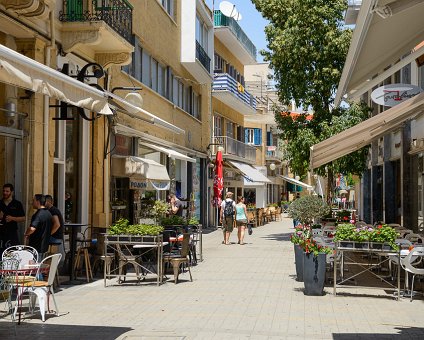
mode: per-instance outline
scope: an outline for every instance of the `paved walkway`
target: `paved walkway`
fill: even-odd
[[[166,339],[342,339],[424,339],[424,300],[415,300],[411,303],[406,298],[398,302],[384,295],[384,291],[351,290],[348,295],[333,297],[331,288],[326,288],[327,295],[320,297],[309,297],[302,294],[303,283],[294,281],[293,246],[288,240],[292,220],[284,219],[255,229],[252,235],[246,237],[247,245],[241,246],[236,244],[236,234],[231,235],[232,245],[221,245],[222,235],[220,229],[204,235],[204,261],[192,269],[194,281],[189,283],[187,273],[181,276],[182,282],[176,285],[170,282],[160,286],[115,286],[104,288],[102,279],[93,283],[67,288],[56,294],[61,316],[50,315],[43,324],[38,315],[25,320],[17,329],[17,339]],[[15,338],[10,319],[0,319],[0,339]]]

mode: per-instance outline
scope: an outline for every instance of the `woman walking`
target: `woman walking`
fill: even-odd
[[[248,220],[247,219],[247,211],[246,206],[244,203],[244,197],[240,196],[239,195],[237,199],[236,210],[236,223],[238,230],[238,244],[242,245],[244,244],[244,240],[245,230]]]

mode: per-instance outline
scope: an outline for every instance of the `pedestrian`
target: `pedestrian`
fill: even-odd
[[[182,216],[183,210],[183,205],[181,201],[177,198],[175,194],[171,194],[170,196],[171,208],[171,214],[174,215],[178,216]]]
[[[36,194],[33,198],[33,208],[38,210],[32,215],[31,222],[25,233],[26,244],[33,247],[38,251],[39,255],[38,262],[39,262],[43,259],[44,253],[48,251],[50,237],[51,235],[52,220],[52,216],[50,212],[45,208],[46,201],[45,196],[41,194]]]
[[[234,214],[236,205],[233,199],[233,193],[229,191],[226,194],[226,198],[221,204],[221,212],[220,221],[222,225],[223,234],[224,240],[222,243],[228,245],[230,236],[234,228],[235,219],[234,218]]]
[[[49,242],[51,244],[55,244],[59,245],[63,243],[64,223],[63,215],[59,209],[53,205],[53,198],[50,194],[45,196],[46,200],[45,207],[46,207],[52,216],[52,221],[51,234]]]
[[[236,212],[236,223],[238,230],[238,244],[243,245],[244,245],[244,241],[245,229],[248,222],[246,205],[245,205],[244,201],[245,201],[244,197],[240,196],[239,195],[237,199]]]
[[[14,198],[14,186],[9,183],[3,185],[3,195],[2,200],[0,200],[0,256],[1,254],[1,248],[6,249],[7,247],[20,244],[18,233],[18,222],[25,222],[25,213],[23,208],[22,203]]]
[[[296,228],[296,227],[299,223],[299,221],[295,219],[293,219],[293,227]],[[300,198],[300,193],[296,193],[296,195],[292,202],[293,202],[297,199]]]

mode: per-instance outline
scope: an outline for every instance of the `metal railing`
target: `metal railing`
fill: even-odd
[[[216,136],[211,139],[213,144],[212,152],[215,156],[217,149],[217,145],[221,145],[224,149],[223,154],[226,155],[233,155],[242,158],[246,159],[247,161],[256,162],[256,148],[253,146],[244,143],[227,136]]]
[[[283,153],[282,151],[277,149],[277,150],[270,151],[266,151],[266,158],[279,159],[281,160],[283,157]]]
[[[352,6],[359,7],[362,5],[362,0],[348,0],[348,6]]]
[[[133,6],[126,0],[63,0],[63,9],[59,14],[59,20],[63,22],[86,22],[103,21],[108,24],[111,28],[123,37],[124,39],[133,44],[132,23],[132,16]]]
[[[245,90],[243,86],[227,73],[216,73],[214,76],[213,91],[228,91],[232,93],[242,101],[256,110],[257,101],[249,92]]]
[[[237,38],[244,47],[252,57],[256,60],[257,50],[255,46],[242,29],[234,18],[228,17],[222,14],[221,10],[214,10],[214,23],[215,27],[228,27]]]
[[[206,52],[197,40],[196,41],[196,57],[207,71],[209,74],[210,72],[210,64],[211,60],[209,56],[208,56]]]

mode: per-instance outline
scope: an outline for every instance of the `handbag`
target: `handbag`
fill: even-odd
[[[253,223],[249,222],[247,225],[248,229],[248,234],[251,235],[252,235],[253,231],[253,227],[252,229]]]

